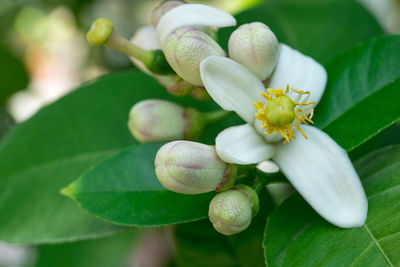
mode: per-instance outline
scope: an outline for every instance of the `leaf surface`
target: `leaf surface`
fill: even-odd
[[[341,229],[330,224],[324,220],[312,210],[301,197],[297,194],[286,201],[270,216],[265,233],[264,246],[267,266],[313,266],[317,265],[330,266],[397,266],[400,262],[400,204],[400,145],[393,145],[374,152],[362,158],[355,163],[356,168],[362,180],[369,201],[369,210],[366,223],[361,228],[347,229]]]

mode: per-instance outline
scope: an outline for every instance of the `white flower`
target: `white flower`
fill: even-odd
[[[200,62],[206,58],[214,55],[225,56],[224,50],[219,46],[217,42],[204,32],[194,27],[221,27],[232,26],[236,24],[236,20],[229,14],[216,8],[210,6],[199,4],[185,4],[174,8],[165,13],[161,18],[157,26],[157,33],[160,45],[171,68],[183,79],[188,82],[197,86],[202,86],[199,68]]]
[[[211,55],[200,63],[201,80],[211,97],[225,110],[235,111],[247,124],[228,128],[220,133],[216,139],[216,149],[218,154],[225,162],[237,164],[254,164],[270,159],[276,162],[291,183],[316,211],[328,221],[338,226],[347,228],[361,226],[366,219],[368,203],[360,181],[345,151],[326,134],[320,130],[300,123],[311,123],[313,109],[322,97],[327,79],[326,71],[320,64],[285,45],[280,44],[278,62],[271,60],[271,64],[277,64],[270,78],[269,87],[274,89],[265,90],[264,85],[254,73],[246,67],[229,58]],[[176,7],[162,16],[157,26],[157,33],[160,46],[164,49],[169,37],[177,29],[190,26],[223,27],[233,26],[237,23],[232,16],[225,12],[208,6],[196,4],[187,4]],[[294,89],[285,90],[288,84]]]
[[[226,162],[238,164],[254,164],[270,159],[276,162],[291,183],[313,208],[323,217],[330,222],[340,227],[346,228],[362,226],[366,218],[368,206],[366,197],[361,183],[345,151],[326,134],[317,128],[305,125],[300,126],[300,122],[309,122],[312,109],[321,98],[327,81],[327,74],[323,67],[312,59],[307,57],[285,45],[281,44],[278,62],[275,70],[271,78],[270,87],[283,90],[270,90],[266,91],[261,81],[250,70],[231,59],[223,57],[213,56],[202,61],[200,68],[202,80],[209,94],[223,109],[234,111],[248,124],[231,127],[221,132],[216,139],[216,147],[218,155]],[[290,106],[293,117],[288,118],[285,114],[280,113],[282,108],[280,101],[289,98],[295,105]],[[272,123],[267,118],[265,110],[272,107],[268,115],[277,115],[279,119],[289,119],[279,125]],[[284,90],[289,83],[296,90]],[[288,95],[278,100],[273,100],[284,95]],[[286,142],[282,142],[282,136],[286,138]],[[277,101],[278,107],[273,105]],[[263,99],[262,94],[267,98]]]

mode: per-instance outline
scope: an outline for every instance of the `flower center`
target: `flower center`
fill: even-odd
[[[315,101],[307,101],[310,95],[310,91],[302,91],[291,88],[287,85],[286,90],[280,89],[267,89],[267,93],[263,91],[262,95],[267,101],[265,105],[261,100],[253,103],[258,112],[255,115],[256,119],[261,120],[261,125],[265,130],[265,134],[270,134],[278,131],[285,139],[284,143],[288,143],[291,139],[295,139],[294,130],[299,130],[306,140],[307,136],[300,127],[300,123],[309,124],[309,123],[313,124],[312,118],[313,114],[312,104],[315,104]],[[294,101],[286,95],[290,90],[298,95]]]

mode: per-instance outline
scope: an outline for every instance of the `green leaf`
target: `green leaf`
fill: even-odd
[[[386,36],[363,43],[336,57],[326,65],[329,79],[327,87],[323,97],[316,110],[315,125],[325,131],[346,150],[352,150],[384,129],[400,118],[400,48],[400,36]]]
[[[262,245],[263,233],[265,226],[265,221],[267,217],[271,212],[273,208],[272,200],[266,191],[262,191],[260,201],[260,212],[253,219],[248,229],[241,233],[230,236],[225,236],[215,231],[209,220],[204,220],[199,222],[177,225],[175,231],[176,257],[177,266],[182,266],[200,267],[204,266],[223,267],[247,267],[264,266],[264,257]]]
[[[353,0],[331,0],[327,1],[305,0],[267,0],[265,4],[256,8],[242,13],[236,16],[239,25],[256,21],[262,22],[269,26],[281,43],[285,43],[321,62],[325,62],[340,52],[345,50],[363,41],[383,34],[383,31],[374,17],[368,12],[360,4]],[[229,28],[220,30],[220,42],[225,48],[230,34],[235,28]]]
[[[380,148],[387,146],[396,144],[400,144],[400,123],[395,123],[375,136],[353,150],[349,153],[350,159],[353,161],[359,159],[369,153]]]
[[[123,267],[125,265],[134,245],[138,235],[137,231],[131,231],[133,230],[113,236],[100,239],[53,245],[43,245],[38,247],[37,256],[35,267],[50,267],[54,266],[61,267],[111,267]]]
[[[351,229],[341,229],[331,225],[314,212],[298,194],[289,199],[270,216],[266,230],[264,243],[266,254],[266,261],[269,266],[369,266],[398,266],[400,262],[400,255],[399,251],[400,241],[400,144],[379,150],[368,155],[356,162],[355,166],[362,180],[368,198],[369,208],[367,221],[362,227]]]
[[[192,221],[202,219],[207,217],[208,204],[213,196],[213,193],[194,195],[187,195],[175,193],[168,190],[160,184],[155,174],[154,159],[161,144],[147,144],[134,147],[124,151],[98,164],[69,186],[63,189],[63,193],[71,197],[91,213],[107,221],[123,225],[136,226],[159,226]]]
[[[23,66],[22,62],[13,55],[4,47],[0,46],[0,104],[4,104],[7,98],[12,94],[27,87],[29,79],[24,66]]]
[[[91,166],[121,150],[137,143],[131,136],[127,127],[128,113],[132,105],[141,99],[154,98],[168,99],[204,110],[214,110],[219,108],[213,102],[199,102],[189,98],[176,98],[167,93],[165,89],[145,74],[138,72],[127,72],[107,76],[84,86],[40,111],[32,119],[14,128],[0,145],[0,214],[6,215],[0,221],[0,239],[8,242],[27,243],[54,243],[103,236],[122,229],[96,219],[80,208],[68,198],[59,194],[60,190],[76,179]],[[232,117],[221,124],[209,126],[201,141],[213,143],[216,134],[222,129],[239,121],[237,117]]]
[[[10,116],[5,110],[0,107],[0,141],[5,134],[11,128],[14,123],[13,119]]]

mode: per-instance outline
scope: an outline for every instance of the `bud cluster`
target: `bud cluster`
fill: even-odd
[[[157,79],[170,93],[180,96],[189,94],[193,97],[203,101],[209,99],[208,94],[204,89],[202,80],[200,76],[200,63],[209,56],[226,56],[227,54],[219,45],[215,39],[217,27],[232,26],[236,24],[235,19],[229,14],[218,9],[203,5],[187,4],[183,1],[173,0],[163,2],[152,11],[151,18],[151,24],[140,28],[129,41],[121,37],[114,31],[112,21],[105,19],[99,19],[95,21],[87,35],[89,43],[94,46],[103,45],[117,50],[130,56],[133,63],[141,70]],[[230,35],[228,47],[229,57],[250,69],[259,79],[265,82],[269,81],[277,63],[279,54],[279,47],[277,39],[269,27],[259,22],[255,22],[241,26]]]
[[[237,170],[235,165],[223,162],[218,156],[215,147],[199,143],[188,141],[173,141],[162,146],[157,153],[155,160],[155,172],[161,184],[169,190],[177,193],[186,194],[199,194],[214,191],[221,192],[214,196],[209,205],[209,218],[216,230],[221,233],[227,235],[231,235],[243,231],[249,226],[253,216],[257,215],[258,209],[258,197],[256,192],[252,188],[245,185],[234,185],[237,174]]]
[[[140,28],[131,39],[127,40],[116,33],[110,20],[102,19],[95,21],[87,36],[89,43],[94,46],[103,45],[127,54],[139,69],[155,78],[171,93],[178,96],[190,94],[194,98],[203,100],[209,98],[200,74],[200,65],[202,61],[211,56],[229,57],[248,68],[263,82],[269,81],[278,61],[279,47],[277,39],[272,31],[264,24],[257,22],[243,25],[234,31],[229,39],[228,47],[229,53],[225,52],[216,41],[216,28],[236,25],[235,19],[228,13],[208,6],[197,4],[187,4],[183,1],[165,1],[152,11],[151,24]],[[193,108],[187,108],[165,100],[151,99],[138,102],[130,109],[128,127],[134,137],[141,142],[171,141],[160,148],[155,159],[155,172],[161,184],[170,191],[183,194],[200,194],[210,192],[218,192],[209,203],[209,218],[215,229],[222,234],[229,235],[244,231],[250,224],[252,219],[258,212],[258,195],[251,187],[244,185],[235,185],[237,174],[237,166],[221,160],[216,151],[215,147],[190,141],[172,141],[176,140],[192,140],[197,139],[207,124],[223,118],[224,114],[216,112],[207,116]]]

